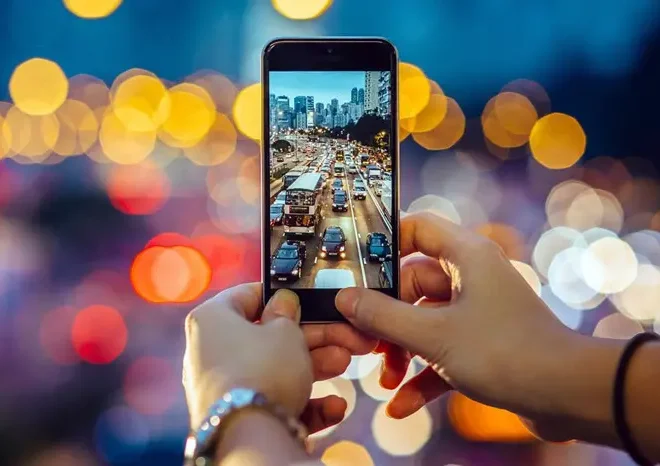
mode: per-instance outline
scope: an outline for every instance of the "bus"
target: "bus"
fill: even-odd
[[[345,169],[345,165],[342,163],[336,163],[334,167],[334,173],[335,177],[340,178],[341,178],[345,177],[345,173],[346,173]]]
[[[336,162],[341,163],[343,163],[345,159],[344,156],[344,151],[342,150],[337,150],[335,158]]]
[[[303,171],[298,169],[294,169],[286,173],[283,177],[283,189],[286,189],[294,183],[303,173]]]
[[[283,224],[285,234],[290,235],[314,235],[321,219],[321,204],[323,181],[321,173],[306,173],[301,175],[288,187],[286,197],[284,208]]]

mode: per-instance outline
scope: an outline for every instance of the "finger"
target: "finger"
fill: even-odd
[[[357,355],[362,355],[371,352],[377,344],[377,340],[372,337],[368,336],[351,325],[343,323],[336,323],[332,324],[313,324],[303,326],[303,332],[309,349],[312,350],[318,348],[330,346],[337,346],[345,348],[352,354]]]
[[[312,364],[315,381],[328,380],[344,373],[351,361],[351,354],[347,349],[336,346],[329,346],[318,348],[311,351]]]
[[[384,353],[384,358],[381,366],[380,385],[384,388],[392,390],[399,386],[406,375],[411,358],[409,352],[399,346],[387,343]]]
[[[280,289],[273,295],[266,305],[261,318],[261,322],[265,324],[274,320],[279,317],[283,317],[296,323],[300,322],[301,309],[300,308],[300,302],[297,294],[290,290],[286,289]]]
[[[307,427],[310,434],[314,433],[336,424],[342,421],[347,407],[347,402],[342,398],[335,395],[330,395],[323,398],[314,399],[310,399],[301,416],[301,420]]]
[[[377,291],[363,288],[345,288],[338,293],[336,299],[337,309],[355,326],[379,338],[389,341],[427,358],[432,358],[443,340],[443,332],[448,312],[452,309],[452,305],[437,309],[415,306],[397,300]]]
[[[423,297],[437,301],[449,301],[452,296],[452,286],[450,277],[446,274],[438,259],[421,255],[419,256],[413,256],[402,260],[401,275],[401,299],[406,302],[411,303],[416,303]]]
[[[471,236],[470,232],[450,221],[430,212],[418,212],[406,216],[400,223],[400,238],[401,248],[400,252],[402,257],[417,252],[435,258],[455,258],[460,249],[459,244],[466,236]]]
[[[387,414],[396,419],[402,419],[412,414],[431,401],[432,401],[453,388],[437,374],[431,367],[428,367],[408,381],[399,389],[387,406]]]
[[[234,314],[250,321],[255,321],[259,316],[262,306],[262,286],[258,283],[243,284],[224,290],[195,308],[191,315],[197,314],[195,317],[201,316],[207,313],[211,313],[217,316],[225,314],[229,315]]]

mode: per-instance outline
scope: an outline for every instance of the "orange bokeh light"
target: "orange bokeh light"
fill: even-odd
[[[241,271],[245,258],[246,246],[238,239],[233,239],[217,234],[206,234],[192,238],[195,248],[201,252],[206,258],[211,267],[213,273],[211,282],[209,288],[213,290],[221,290],[228,286],[232,281]]]
[[[459,105],[454,99],[447,97],[447,110],[443,119],[436,127],[429,131],[412,134],[414,140],[421,146],[429,150],[442,150],[449,149],[459,141],[465,132],[466,122],[465,116]]]
[[[137,294],[147,301],[155,303],[184,303],[196,300],[207,290],[211,281],[212,271],[208,261],[201,252],[191,246],[174,246],[170,247],[156,246],[151,246],[138,253],[133,262],[130,273],[131,282]]]
[[[458,434],[469,441],[490,442],[504,442],[517,443],[534,441],[536,438],[516,415],[507,411],[481,404],[455,391],[450,397],[448,404],[448,416],[453,427]]]
[[[107,183],[107,191],[111,202],[117,210],[130,215],[149,215],[154,213],[162,207],[169,197],[171,188],[169,179],[164,171],[154,163],[149,161],[133,166],[115,165],[110,168]]]
[[[126,403],[135,410],[146,415],[158,415],[163,413],[172,406],[176,399],[180,383],[171,364],[165,359],[149,356],[137,358],[128,368],[123,378],[123,393]]]
[[[581,158],[585,151],[587,142],[585,133],[580,124],[574,117],[561,113],[551,113],[538,120],[531,131],[529,143],[533,157],[542,165],[551,169],[564,169],[572,166]]]
[[[487,139],[497,146],[505,148],[520,147],[527,142],[531,131],[538,118],[537,113],[532,103],[525,96],[512,92],[502,92],[491,99],[485,107],[481,117],[484,134]]]
[[[82,360],[94,364],[107,364],[118,358],[125,349],[128,339],[128,331],[122,316],[117,310],[111,307],[102,305],[93,305],[82,310],[76,315],[71,332],[71,339],[76,352]]]
[[[520,232],[510,225],[499,223],[487,223],[479,226],[476,230],[479,234],[487,237],[500,246],[508,258],[520,261],[525,257],[525,242]]]

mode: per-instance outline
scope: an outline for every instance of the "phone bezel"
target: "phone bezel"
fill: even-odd
[[[269,212],[270,200],[269,184],[270,174],[269,145],[270,139],[267,108],[269,108],[269,71],[391,71],[392,100],[391,111],[392,116],[391,135],[392,185],[392,235],[393,249],[392,266],[393,288],[373,288],[397,299],[400,295],[399,201],[400,175],[398,121],[398,54],[394,46],[387,40],[380,38],[282,38],[269,42],[264,48],[262,55],[262,145],[261,149],[262,221],[262,258],[261,263],[264,305],[276,289],[271,287],[269,270],[270,248]],[[336,310],[334,302],[338,289],[294,289],[300,299],[302,312],[301,323],[328,323],[345,321],[344,317]],[[330,46],[333,53],[327,52]]]

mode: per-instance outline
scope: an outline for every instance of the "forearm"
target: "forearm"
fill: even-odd
[[[229,423],[223,431],[223,435],[216,452],[217,464],[221,466],[229,466],[237,464],[249,464],[255,466],[274,466],[289,465],[308,461],[309,457],[301,445],[287,430],[280,420],[267,412],[256,409],[252,409],[236,414],[235,418],[229,419]]]
[[[559,412],[566,416],[566,433],[575,439],[619,448],[620,444],[614,425],[612,403],[615,373],[626,341],[579,337],[571,354],[564,355],[567,370],[558,382],[561,390],[556,392],[559,405]],[[660,385],[660,343],[648,343],[637,350],[631,361],[625,376],[625,389],[626,421],[639,448],[651,461],[660,461],[660,399],[657,395],[657,389]]]

